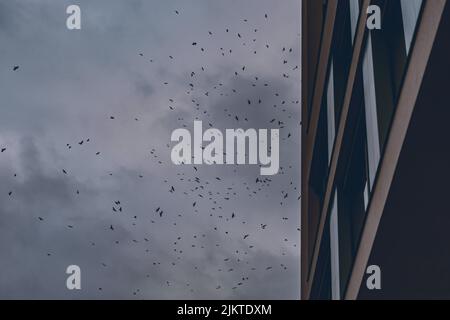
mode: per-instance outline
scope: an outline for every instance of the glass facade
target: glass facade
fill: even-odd
[[[329,204],[325,227],[322,238],[311,297],[321,299],[340,299],[344,296],[352,270],[371,197],[376,181],[379,164],[382,158],[408,62],[408,56],[412,50],[415,32],[419,19],[423,0],[378,0],[382,13],[382,30],[365,30],[367,35],[364,41],[353,87],[338,160],[332,195]],[[362,4],[360,0],[338,0],[338,3],[326,84],[323,96],[310,177],[310,192],[308,212],[314,223],[320,223],[311,216],[321,214],[328,178],[328,171],[333,155],[335,141],[347,86],[348,75],[353,55],[353,48]],[[317,228],[313,228],[309,233],[311,259],[317,234]]]

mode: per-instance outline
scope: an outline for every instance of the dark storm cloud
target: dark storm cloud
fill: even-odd
[[[68,31],[65,27],[65,9],[72,1],[0,1],[0,140],[0,147],[7,147],[0,157],[0,298],[160,298],[254,298],[299,298],[299,157],[299,72],[299,2],[288,1],[282,5],[271,0],[195,1],[77,1],[82,9],[82,31]],[[267,183],[255,182],[260,177],[258,166],[197,166],[174,166],[170,160],[170,132],[184,126],[192,131],[194,118],[202,120],[205,130],[210,122],[215,128],[282,128],[280,136],[280,165],[284,168]],[[71,264],[80,265],[82,272],[82,291],[68,291],[65,286],[65,268]],[[155,210],[159,206],[164,212],[161,218]],[[21,68],[13,72],[11,67],[17,64]]]

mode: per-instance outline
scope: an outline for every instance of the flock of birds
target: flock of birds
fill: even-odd
[[[215,290],[237,290],[251,281],[253,272],[261,270],[265,272],[282,272],[287,270],[288,266],[282,263],[278,265],[250,265],[249,258],[257,249],[253,235],[259,232],[266,232],[272,227],[268,222],[262,221],[256,225],[250,225],[246,219],[246,213],[239,213],[239,208],[232,204],[245,198],[249,201],[259,201],[258,197],[274,199],[278,193],[279,203],[279,211],[273,213],[286,225],[292,224],[289,219],[293,219],[296,231],[300,233],[300,227],[296,227],[299,217],[299,212],[288,212],[284,205],[300,200],[301,196],[298,187],[299,177],[293,176],[297,169],[290,165],[281,166],[278,175],[282,177],[266,177],[257,175],[252,182],[239,180],[230,183],[229,177],[203,177],[201,173],[202,166],[181,166],[171,170],[177,174],[165,178],[162,182],[168,193],[167,201],[183,201],[187,198],[183,213],[172,213],[163,202],[154,206],[146,221],[150,224],[160,224],[169,222],[179,229],[179,233],[166,249],[172,253],[175,260],[167,266],[156,258],[152,264],[158,267],[175,267],[189,254],[189,250],[206,249],[210,232],[217,233],[221,238],[228,237],[236,240],[240,247],[234,251],[233,255],[223,259],[222,265],[216,272],[233,274],[234,284],[229,287],[224,283],[217,283]],[[295,109],[300,109],[298,98],[290,99],[286,98],[261,77],[248,74],[248,66],[243,65],[237,70],[230,71],[230,77],[251,79],[250,87],[273,95],[271,99],[278,102],[269,106],[263,98],[242,97],[241,88],[232,88],[223,83],[212,84],[206,91],[198,79],[203,73],[207,74],[207,67],[203,66],[189,73],[185,93],[191,97],[193,119],[206,121],[209,127],[213,127],[214,119],[210,107],[202,105],[201,98],[226,97],[239,97],[244,105],[235,110],[228,107],[221,109],[223,120],[232,121],[241,126],[251,122],[251,115],[260,112],[258,108],[267,108],[275,116],[268,119],[266,125],[281,129],[283,142],[298,136],[302,124]],[[181,220],[194,213],[194,218],[211,219],[215,225],[212,229],[189,235],[183,235],[183,226]],[[294,48],[280,47],[281,81],[290,81],[290,73],[299,69],[298,65],[289,63],[290,56],[294,53]],[[138,222],[143,223],[142,218],[126,209],[126,199],[114,199],[109,207],[112,215],[128,215],[134,227]],[[155,147],[151,148],[148,155],[155,165],[170,165],[170,152],[171,144],[166,144],[163,151]],[[257,41],[258,28],[248,28],[254,37],[244,37],[244,32],[236,32],[236,39],[243,47],[250,48],[252,43]],[[297,237],[290,239],[282,236],[280,245],[283,249],[282,256],[286,255],[286,246],[297,247],[301,235],[297,232]],[[81,148],[91,143],[91,138],[85,138],[65,145],[65,149]],[[151,237],[141,239],[132,239],[133,245],[143,243],[147,246],[145,252],[151,252]],[[168,112],[177,112],[177,101],[173,98],[168,98]],[[191,119],[178,116],[177,121],[183,128],[192,125]],[[282,190],[275,190],[273,184],[274,179],[281,179],[286,183]],[[108,222],[105,228],[106,232],[117,233],[117,224]],[[240,224],[239,230],[247,230],[238,236],[231,231],[232,223]],[[155,59],[149,57],[143,51],[136,54],[146,62],[155,63]],[[198,41],[188,43],[203,53],[208,50]],[[220,48],[219,55],[224,57],[233,54],[233,49]],[[105,121],[117,121],[118,115],[107,115]],[[195,291],[194,284],[187,281],[185,285],[191,292]],[[67,168],[61,168],[61,174],[65,176],[72,175]],[[167,279],[163,285],[169,287],[174,285],[172,279]],[[201,273],[201,260],[192,268]],[[136,296],[144,292],[139,288],[133,290],[132,294]],[[46,223],[46,216],[38,216],[39,223]],[[240,168],[233,166],[232,170],[238,177]],[[224,244],[211,242],[210,246],[219,247]],[[99,266],[106,268],[110,266],[104,262],[99,262]],[[250,49],[253,55],[263,54],[254,49]],[[97,150],[94,156],[101,157],[103,151]],[[19,64],[12,67],[13,72],[19,71]],[[0,148],[1,153],[7,152],[7,145]],[[145,174],[141,173],[136,178],[145,180]],[[66,224],[69,229],[76,228],[76,224]],[[232,33],[231,28],[224,28],[223,32]],[[13,190],[9,190],[8,197],[14,197]],[[173,55],[168,55],[169,61],[176,59]],[[76,196],[80,196],[80,189],[75,189]],[[138,122],[141,118],[133,116],[133,120]],[[181,15],[180,10],[176,10],[174,15]],[[282,162],[289,162],[289,159],[280,158]],[[91,241],[90,246],[96,246],[97,242]],[[263,18],[269,21],[269,15],[265,14]],[[214,37],[213,31],[208,31],[209,36]],[[268,43],[263,46],[268,49],[272,46]],[[151,270],[145,277],[152,277]],[[52,252],[47,252],[47,256],[53,256]],[[97,289],[104,292],[104,286]],[[162,85],[170,85],[165,80]],[[107,174],[113,177],[114,171]],[[242,241],[246,243],[242,250]],[[116,239],[115,244],[121,243]]]

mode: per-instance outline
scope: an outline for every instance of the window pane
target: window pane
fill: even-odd
[[[328,174],[328,150],[327,117],[326,102],[323,98],[317,130],[312,163],[309,181],[308,204],[308,221],[309,227],[308,232],[309,242],[309,261],[312,261],[312,256],[315,248],[315,244],[319,222],[320,215],[323,205],[323,200],[325,193]]]
[[[331,300],[331,285],[330,250],[330,236],[329,229],[325,227],[323,234],[317,263],[314,276],[313,285],[311,289],[310,300]],[[326,223],[329,223],[328,219]]]
[[[358,247],[366,213],[364,192],[367,182],[366,132],[364,112],[363,108],[359,108],[355,116],[355,123],[352,127],[352,130],[344,143],[348,156],[346,163],[342,165],[343,171],[337,182],[338,196],[337,204],[338,208],[337,212],[338,214],[339,259],[340,287],[341,297],[345,293]]]
[[[364,91],[365,113],[366,117],[367,139],[369,174],[370,191],[372,189],[378,166],[380,159],[380,149],[376,102],[375,83],[373,64],[372,47],[371,34],[368,35],[367,45],[363,60],[363,75]]]
[[[335,137],[335,109],[334,102],[335,104],[334,97],[334,79],[333,64],[333,60],[331,60],[329,75],[328,81],[327,94],[327,110],[328,144],[328,160],[330,163],[332,154]]]
[[[421,7],[423,0],[401,0],[402,15],[403,19],[405,38],[405,42],[407,54],[408,54],[411,46],[412,39],[414,35],[415,30]]]
[[[340,300],[340,286],[339,263],[339,247],[338,224],[337,199],[337,190],[334,197],[330,218],[330,248],[331,270],[331,276],[332,300]]]
[[[351,35],[351,22],[349,5],[349,1],[339,1],[337,11],[333,39],[332,56],[333,60],[334,100],[335,118],[337,124],[339,121],[341,112],[347,86],[348,74],[352,58],[353,50]]]
[[[352,44],[353,44],[356,31],[357,24],[360,12],[359,5],[359,0],[349,0],[351,21],[351,32]]]

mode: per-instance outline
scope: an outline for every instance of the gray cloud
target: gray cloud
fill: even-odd
[[[274,0],[193,1],[120,1],[116,0],[78,1],[82,9],[82,31],[68,31],[65,27],[65,9],[72,1],[0,1],[0,88],[0,147],[7,147],[0,160],[0,298],[124,299],[262,299],[299,298],[300,238],[299,223],[300,96],[299,54],[300,4],[293,0],[280,4]],[[170,133],[183,125],[192,130],[194,118],[218,128],[282,128],[280,142],[280,173],[264,183],[255,181],[260,178],[258,166],[197,166],[174,166],[170,160]],[[65,268],[71,264],[80,265],[82,272],[82,291],[67,291]],[[162,218],[155,211],[159,206],[164,212]],[[20,65],[19,71],[12,72],[13,65]]]

